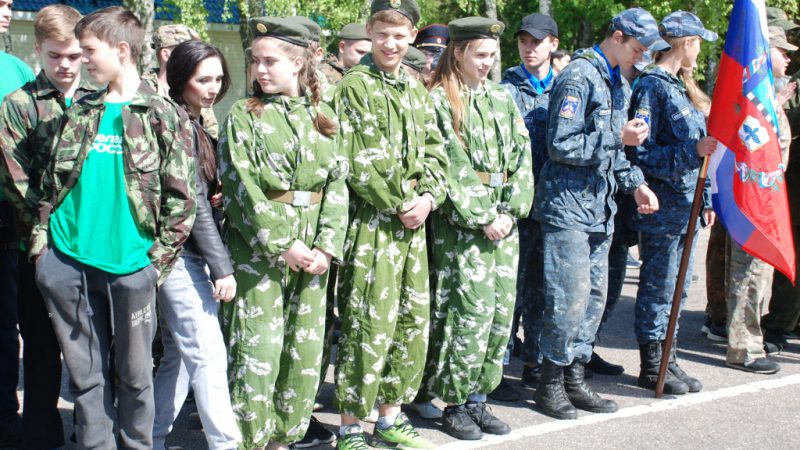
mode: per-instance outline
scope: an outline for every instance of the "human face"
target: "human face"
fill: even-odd
[[[555,73],[559,73],[570,63],[571,59],[571,55],[565,55],[560,58],[557,58],[552,61],[552,67]]]
[[[642,60],[647,47],[633,37],[629,37],[625,39],[624,35],[617,30],[613,36],[613,40],[616,45],[615,58],[618,65],[620,66],[621,70],[628,70],[634,65]]]
[[[340,40],[339,55],[340,62],[343,66],[348,69],[353,67],[358,64],[363,56],[370,52],[372,43],[367,40]]]
[[[528,70],[532,72],[537,71],[544,65],[549,68],[551,54],[558,48],[558,39],[551,36],[548,36],[543,39],[537,39],[529,33],[522,31],[517,36],[517,41],[520,58]]]
[[[498,47],[498,43],[496,39],[478,39],[470,42],[466,48],[462,51],[457,49],[455,54],[461,73],[463,83],[473,88],[478,86],[485,81],[496,59]]]
[[[196,67],[191,77],[185,85],[182,96],[184,101],[195,115],[199,115],[201,108],[211,108],[215,103],[224,79],[224,74],[221,61],[216,57],[209,57],[200,62]]]
[[[299,74],[303,66],[303,57],[290,55],[284,49],[283,45],[292,45],[271,37],[260,37],[254,41],[252,47],[254,76],[262,91],[269,94],[278,94],[290,96],[299,96]]]
[[[13,2],[12,0],[0,0],[0,33],[8,31],[10,24],[12,14],[11,9]]]
[[[394,25],[387,22],[380,21],[376,21],[367,25],[367,33],[372,42],[371,48],[374,62],[381,70],[391,73],[397,73],[398,70],[410,44],[416,37],[417,33],[416,29],[407,24],[401,25]]]
[[[770,50],[770,54],[772,62],[773,77],[778,78],[786,76],[786,72],[790,61],[790,59],[786,50],[781,48],[771,47]]]
[[[116,80],[123,73],[123,68],[118,46],[112,46],[92,35],[86,35],[80,39],[80,46],[82,50],[82,61],[86,68],[88,75],[97,83],[103,85]]]
[[[75,38],[65,41],[58,41],[51,39],[46,39],[42,42],[35,45],[35,50],[39,56],[46,76],[59,90],[63,92],[68,91],[77,80],[79,80],[80,74],[82,52],[79,41]]]
[[[684,56],[682,62],[682,67],[692,67],[696,66],[697,59],[701,49],[701,44],[702,38],[695,36],[688,39],[684,44],[685,51]]]

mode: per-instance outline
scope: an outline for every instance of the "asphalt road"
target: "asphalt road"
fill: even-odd
[[[704,260],[708,232],[702,231],[696,261],[700,279],[692,285],[686,308],[682,316],[678,358],[684,370],[702,381],[705,387],[701,393],[655,399],[652,392],[635,386],[639,368],[638,350],[633,333],[633,306],[639,270],[630,268],[621,298],[596,350],[609,361],[624,365],[625,373],[618,377],[596,376],[589,382],[596,390],[620,403],[620,412],[608,415],[581,413],[577,421],[556,421],[533,410],[533,391],[520,384],[521,363],[514,358],[506,373],[521,394],[521,401],[509,404],[491,403],[494,413],[512,426],[512,433],[505,436],[490,436],[474,442],[457,441],[440,431],[440,424],[408,414],[419,431],[443,449],[527,449],[531,448],[652,449],[742,449],[749,448],[800,449],[800,341],[794,342],[775,358],[783,369],[776,375],[757,375],[731,369],[724,365],[725,346],[708,340],[699,332],[704,316],[705,299]],[[202,431],[193,427],[188,415],[195,409],[194,403],[187,402],[167,443],[188,449],[207,449]],[[72,408],[65,381],[61,403],[64,420],[70,434]],[[337,415],[329,406],[316,415],[331,430],[338,430]],[[322,397],[323,404],[331,405],[332,371],[328,374]],[[365,429],[371,433],[372,425],[366,423]],[[318,449],[331,449],[320,445]]]

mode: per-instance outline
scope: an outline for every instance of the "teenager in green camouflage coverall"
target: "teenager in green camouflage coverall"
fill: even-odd
[[[431,383],[432,391],[451,406],[445,409],[443,423],[445,431],[461,439],[480,439],[481,433],[506,434],[511,428],[495,418],[491,424],[477,416],[470,420],[470,411],[478,415],[485,398],[500,382],[515,301],[519,245],[515,221],[528,216],[533,199],[532,161],[527,130],[512,98],[504,88],[486,79],[497,52],[498,38],[504,27],[500,21],[476,17],[453,20],[449,25],[451,41],[434,75],[431,94],[450,163],[448,171],[448,200],[433,215],[433,262],[437,275],[433,315],[433,338],[439,345],[433,347],[432,363],[435,367]],[[458,98],[451,98],[446,92],[458,92]]]
[[[320,91],[314,77],[313,64],[306,54],[308,31],[277,18],[264,17],[251,20],[255,37],[252,48],[256,77],[260,87],[253,98],[237,101],[225,123],[219,144],[226,220],[226,235],[240,292],[234,302],[222,305],[223,328],[229,347],[229,378],[233,405],[243,436],[242,449],[252,449],[269,443],[285,445],[301,440],[308,425],[319,381],[325,318],[325,296],[331,259],[341,259],[347,216],[348,193],[346,187],[347,161],[338,155],[338,147],[331,131],[316,126],[322,113],[332,126],[333,110],[319,102]],[[293,72],[287,82],[287,73],[295,63],[303,66],[302,72]],[[291,195],[295,198],[288,203],[275,198],[276,194]],[[301,191],[310,194],[311,201],[303,203]]]
[[[344,151],[349,155],[351,172],[347,180],[351,190],[350,223],[345,244],[345,258],[339,274],[339,299],[344,308],[336,371],[336,401],[342,416],[340,448],[364,448],[366,444],[357,420],[367,417],[377,401],[380,415],[375,433],[381,440],[427,447],[432,444],[420,438],[399,411],[399,405],[413,400],[420,384],[427,351],[430,300],[424,219],[445,199],[445,168],[447,163],[430,99],[424,86],[401,69],[401,60],[412,40],[419,14],[418,6],[411,0],[395,2],[376,0],[372,5],[372,15],[367,28],[373,43],[373,53],[345,75],[335,95],[334,104],[338,109]]]

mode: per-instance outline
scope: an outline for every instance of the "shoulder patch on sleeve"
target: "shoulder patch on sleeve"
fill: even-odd
[[[562,102],[560,109],[559,116],[566,119],[573,119],[575,116],[578,108],[580,104],[580,98],[573,96],[566,96]]]
[[[649,109],[644,108],[640,108],[636,110],[634,118],[643,120],[649,127],[650,124],[650,120],[651,114],[649,110]]]

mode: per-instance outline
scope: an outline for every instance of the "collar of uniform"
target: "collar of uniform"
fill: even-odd
[[[145,81],[141,81],[139,86],[133,98],[129,104],[129,106],[139,106],[150,107],[155,99],[160,99],[160,98],[153,88]],[[101,106],[105,102],[105,98],[108,92],[108,88],[105,88],[100,95],[92,96],[85,101],[88,105],[95,106]]]
[[[38,98],[45,98],[53,95],[57,96],[62,93],[57,89],[46,75],[43,69],[41,70],[35,80],[35,96]],[[73,96],[75,100],[79,99],[86,94],[97,91],[92,86],[82,78]]]
[[[537,94],[542,94],[552,82],[553,78],[553,71],[551,66],[548,72],[544,79],[540,80],[534,75],[528,71],[524,64],[520,64],[519,67],[524,73],[529,83],[533,89]]]
[[[672,84],[676,85],[677,88],[682,91],[685,91],[685,85],[682,79],[675,75],[669,72],[662,67],[655,64],[645,67],[647,68],[638,76],[636,81],[644,77],[651,76],[661,78]]]
[[[309,98],[306,96],[287,96],[279,94],[267,94],[261,93],[260,99],[266,103],[280,103],[286,110],[290,112],[302,107],[307,107],[311,103]]]
[[[406,73],[407,71],[400,69],[397,75],[386,72],[380,69],[375,63],[372,57],[372,54],[366,54],[361,60],[359,64],[366,67],[365,73],[366,72],[375,77],[380,79],[386,83],[401,89],[405,87],[408,83],[409,77]],[[350,69],[351,71],[358,68],[357,66]]]
[[[605,63],[609,76],[612,86],[616,86],[621,80],[621,76],[620,69],[619,65],[612,67],[610,63],[598,44],[595,44],[593,49],[602,59]]]

